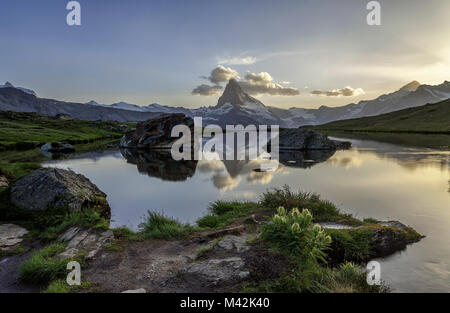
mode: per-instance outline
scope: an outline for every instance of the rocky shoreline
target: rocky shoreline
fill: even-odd
[[[138,290],[149,292],[212,292],[240,290],[249,284],[258,288],[263,278],[276,280],[285,275],[287,269],[295,267],[285,254],[274,251],[260,236],[262,227],[276,214],[276,208],[268,202],[255,203],[244,211],[239,203],[221,204],[227,208],[225,213],[212,213],[198,221],[199,227],[178,226],[184,231],[167,238],[150,237],[124,229],[108,229],[108,206],[105,194],[83,176],[66,170],[45,168],[33,172],[12,184],[9,192],[14,213],[31,210],[33,218],[43,220],[54,218],[64,209],[60,222],[54,222],[50,228],[45,228],[40,231],[26,226],[30,221],[19,221],[18,225],[8,222],[0,225],[0,269],[13,261],[16,273],[0,271],[0,289],[11,290],[11,281],[20,289],[28,286],[23,271],[24,258],[15,257],[26,254],[28,258],[33,258],[42,246],[57,247],[48,262],[83,260],[83,279],[89,281],[91,288],[82,292],[118,292]],[[374,221],[361,221],[336,211],[334,217],[319,223],[332,242],[327,254],[327,262],[334,266],[350,261],[362,263],[374,258],[383,257],[404,249],[410,244],[420,240],[422,236],[409,227],[397,221],[382,222]],[[239,215],[218,226],[205,226],[211,218],[222,219],[239,211]],[[33,281],[33,284],[45,289],[48,283],[51,291],[52,281]],[[351,241],[357,236],[364,237],[366,247],[356,247],[359,243]],[[82,218],[95,219],[95,223],[87,222]],[[66,219],[74,214],[78,219]],[[274,267],[274,262],[286,265]],[[1,281],[7,282],[9,286],[2,286]],[[273,191],[279,197],[282,191]],[[173,223],[166,219],[161,222]],[[353,248],[346,247],[349,242]]]

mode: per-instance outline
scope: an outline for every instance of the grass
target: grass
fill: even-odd
[[[125,124],[127,123],[89,121],[79,120],[80,119],[63,120],[34,113],[27,113],[4,111],[0,111],[0,150],[17,149],[30,149],[41,145],[47,142],[62,142],[74,144],[79,143],[86,143],[105,138],[119,138],[123,133],[116,128],[120,124]]]
[[[344,130],[338,131],[329,131],[318,129],[317,130],[322,133],[326,133],[330,136],[348,139],[356,139],[369,140],[388,143],[408,147],[421,147],[444,150],[450,149],[450,134],[431,134],[409,133],[387,132],[359,131]]]
[[[69,293],[90,292],[94,292],[96,291],[95,284],[90,281],[82,281],[80,286],[75,285],[71,286],[67,284],[67,282],[61,279],[59,279],[51,282],[47,288],[47,289],[42,292],[45,293]]]
[[[109,228],[109,221],[101,216],[98,212],[92,209],[89,209],[82,212],[72,213],[66,213],[61,216],[56,216],[56,218],[46,225],[53,225],[44,228],[46,229],[41,233],[40,238],[46,241],[50,241],[55,239],[64,231],[73,226],[89,228],[96,229],[105,229],[105,230]]]
[[[64,277],[67,272],[66,265],[71,260],[63,260],[57,256],[65,250],[65,244],[53,244],[46,247],[33,253],[30,259],[24,262],[19,268],[19,279],[25,282],[39,284],[46,283]],[[81,262],[81,256],[76,260]]]
[[[437,103],[424,105],[417,107],[405,109],[375,116],[336,121],[314,127],[313,129],[329,131],[353,131],[386,132],[414,133],[433,134],[450,134],[450,99],[448,99]]]
[[[332,203],[326,200],[321,199],[319,195],[317,194],[305,192],[295,192],[290,190],[289,186],[286,185],[281,188],[273,188],[265,192],[262,196],[260,201],[260,205],[267,208],[275,209],[281,206],[287,209],[288,211],[294,208],[307,208],[312,213],[315,222],[333,222],[351,225],[360,225],[363,223],[359,220],[354,218],[349,214],[341,213],[337,207]]]
[[[160,213],[148,211],[148,215],[145,221],[140,225],[141,233],[146,239],[154,238],[157,239],[169,239],[183,237],[195,230],[190,224],[184,224],[174,219],[167,217]]]
[[[268,210],[258,203],[250,202],[242,202],[234,201],[228,202],[219,200],[211,204],[208,208],[208,214],[197,220],[197,225],[202,228],[218,228],[226,226],[235,221],[241,218],[247,217],[252,214],[266,210]]]
[[[389,288],[384,284],[371,286],[366,283],[366,272],[359,266],[353,263],[347,262],[335,268],[313,265],[294,267],[290,269],[278,278],[259,281],[251,281],[243,283],[240,287],[240,292],[249,293],[344,293],[384,293],[389,292]]]
[[[330,259],[335,262],[350,261],[361,262],[367,260],[371,255],[370,244],[373,234],[373,230],[369,225],[364,227],[360,227],[353,229],[345,229],[335,230],[327,229],[326,231],[331,237],[332,241],[329,253]]]
[[[125,227],[121,227],[113,229],[114,234],[116,238],[131,241],[140,241],[150,239],[168,239],[166,240],[184,238],[199,229],[189,224],[182,223],[175,219],[166,216],[161,213],[148,211],[144,222],[139,225],[139,231],[135,232]]]
[[[28,174],[34,170],[38,169],[41,167],[38,163],[28,162],[12,163],[5,161],[0,161],[0,175],[5,177],[9,179],[8,180],[12,181],[17,179]]]

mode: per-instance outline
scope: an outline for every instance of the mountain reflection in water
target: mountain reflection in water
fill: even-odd
[[[192,160],[185,160],[177,161],[172,158],[169,150],[148,150],[148,151],[132,149],[120,149],[121,153],[127,161],[129,163],[136,165],[139,173],[154,177],[160,178],[164,180],[173,181],[185,181],[187,178],[192,177],[195,173],[198,161]]]
[[[214,186],[221,190],[235,186],[235,179],[240,176],[246,176],[248,182],[269,182],[273,174],[282,170],[283,166],[289,167],[310,168],[319,163],[324,162],[334,155],[335,151],[325,151],[321,150],[309,151],[284,151],[280,152],[279,157],[278,168],[267,171],[260,171],[261,165],[266,160],[208,160],[204,159],[199,161],[193,160],[185,160],[177,161],[172,158],[169,150],[152,150],[120,149],[121,153],[128,163],[136,165],[139,173],[169,181],[184,181],[194,175],[197,170],[204,173],[214,173],[212,179]]]

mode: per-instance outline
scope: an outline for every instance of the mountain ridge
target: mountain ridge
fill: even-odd
[[[222,95],[214,106],[191,109],[180,107],[165,106],[157,103],[141,106],[124,102],[114,103],[110,105],[100,104],[93,100],[86,103],[67,102],[50,99],[39,98],[34,91],[20,87],[15,87],[9,83],[0,86],[0,110],[7,110],[23,112],[35,112],[48,115],[68,114],[76,118],[87,119],[115,120],[124,122],[135,121],[140,121],[166,113],[182,113],[191,117],[203,117],[205,125],[212,124],[223,126],[231,124],[256,125],[264,124],[269,125],[279,125],[286,128],[293,128],[306,125],[319,125],[338,120],[344,120],[387,113],[411,107],[415,107],[431,103],[435,103],[450,98],[450,82],[446,81],[439,85],[422,85],[416,81],[412,81],[394,92],[382,95],[372,100],[365,100],[338,107],[321,106],[316,109],[297,108],[283,109],[265,105],[260,101],[244,92],[236,80],[230,79]]]

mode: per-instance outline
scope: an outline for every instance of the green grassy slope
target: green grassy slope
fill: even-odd
[[[386,132],[400,132],[423,133],[443,133],[450,134],[450,99],[440,102],[393,112],[376,116],[353,119],[336,121],[313,127],[318,130],[343,131],[363,131]]]
[[[95,140],[105,138],[118,138],[123,134],[117,128],[120,123],[112,122],[86,121],[76,119],[64,120],[32,113],[24,113],[5,111],[0,111],[0,150],[15,148],[32,148],[47,142],[53,142],[84,143]]]

